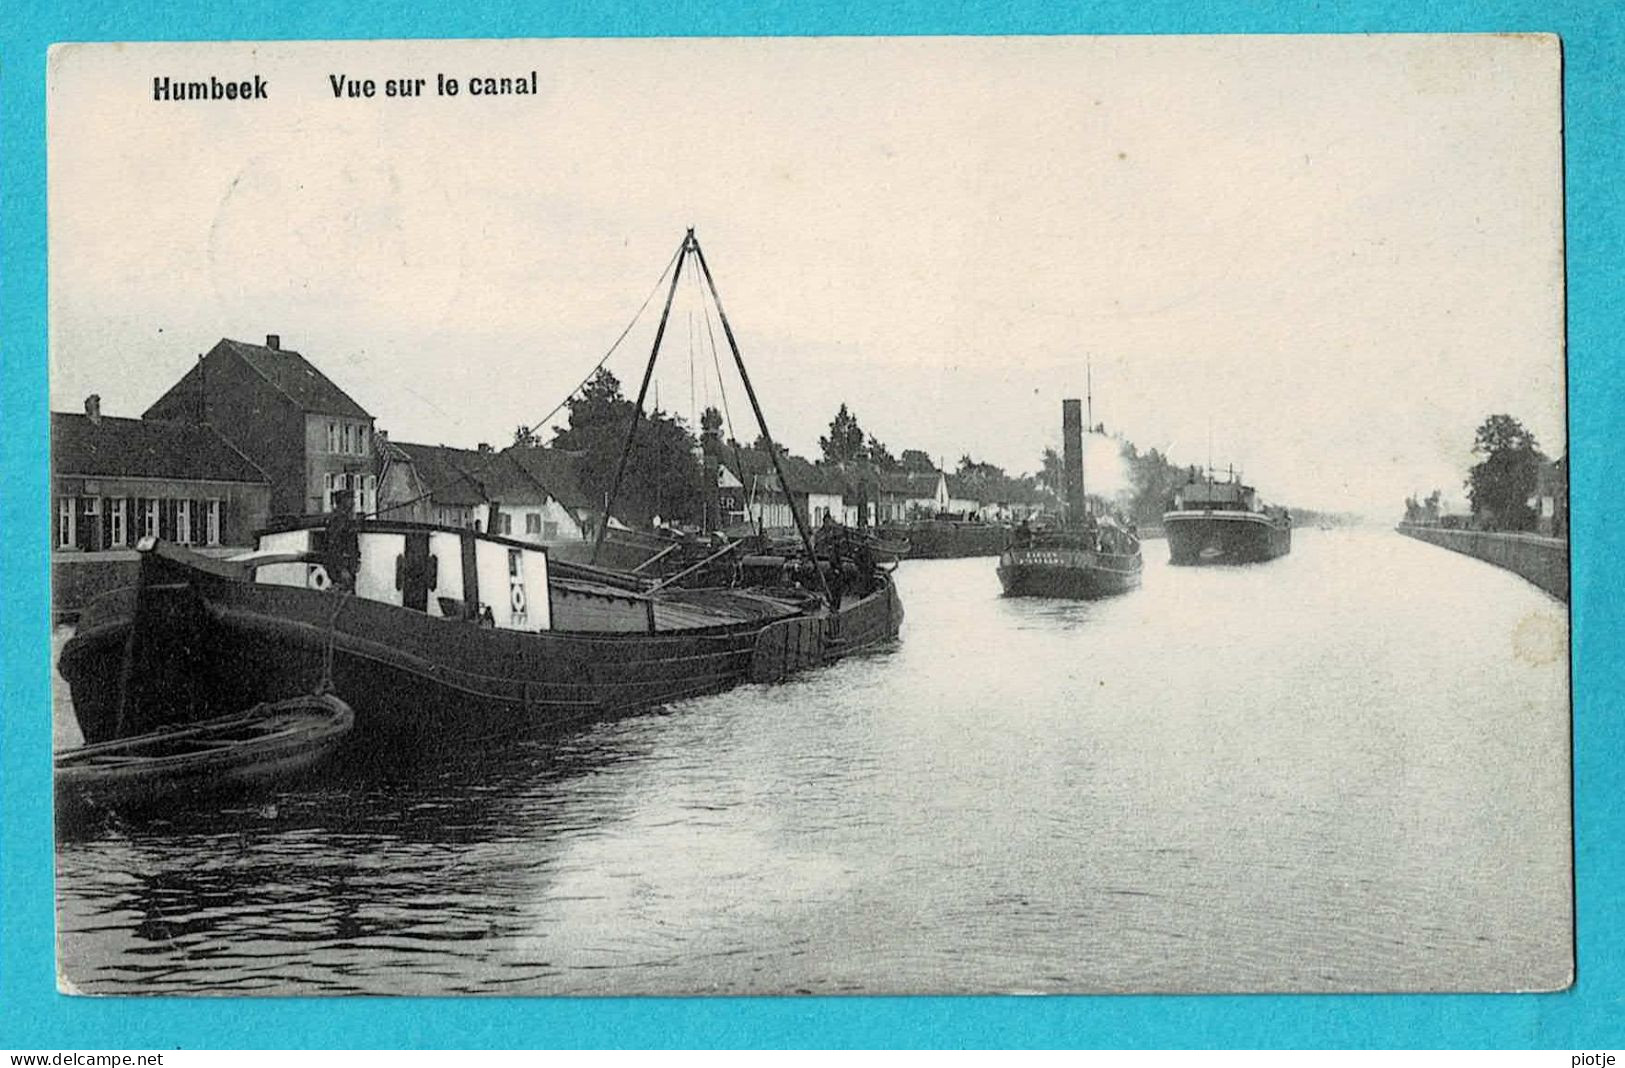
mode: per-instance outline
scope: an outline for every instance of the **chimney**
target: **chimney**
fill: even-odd
[[[276,334],[268,334],[266,337],[265,347],[271,350],[276,351],[280,350],[280,336]]]
[[[93,425],[99,425],[101,419],[100,398],[99,394],[91,394],[85,399],[84,406],[86,413]]]
[[[488,443],[482,442],[478,444],[478,452],[484,454],[488,454],[492,452],[492,446]]]
[[[1070,524],[1081,523],[1087,511],[1083,466],[1082,414],[1080,399],[1064,399],[1063,404],[1063,483],[1066,520]]]

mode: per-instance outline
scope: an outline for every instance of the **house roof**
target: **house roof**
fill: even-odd
[[[94,421],[86,414],[52,412],[51,417],[52,470],[57,475],[154,478],[269,483],[266,474],[206,424],[192,424],[103,416]]]
[[[390,446],[405,456],[436,503],[452,505],[475,505],[491,500],[516,504],[541,501],[545,495],[572,509],[591,507],[591,500],[580,488],[574,472],[574,458],[548,448],[514,448],[493,452],[391,441]]]
[[[940,472],[889,471],[880,473],[880,485],[883,492],[911,498],[927,498],[935,496]]]
[[[274,387],[287,396],[300,408],[307,412],[370,420],[371,415],[298,352],[242,342],[231,339],[223,339],[216,347],[226,346],[251,366]]]
[[[509,450],[507,455],[551,496],[569,509],[593,509],[594,504],[590,496],[581,488],[577,473],[577,461],[575,457],[558,449],[539,447],[517,447]]]
[[[784,454],[779,457],[789,488],[796,493],[815,493],[829,495],[843,495],[846,488],[846,481],[838,470],[816,465],[794,455]],[[772,460],[765,452],[750,448],[738,450],[737,460],[733,450],[724,451],[719,457],[720,462],[737,476],[747,489],[751,486],[753,477],[759,480],[775,480],[775,475]],[[738,469],[742,464],[744,471]]]
[[[487,499],[484,485],[458,462],[457,454],[467,452],[441,446],[425,445],[391,441],[390,447],[402,454],[415,470],[418,478],[436,505],[472,506],[485,503]]]

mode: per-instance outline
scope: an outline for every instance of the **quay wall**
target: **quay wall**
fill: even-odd
[[[1567,540],[1530,534],[1461,530],[1401,524],[1396,529],[1404,535],[1467,555],[1513,572],[1566,603],[1569,599],[1569,553]]]
[[[58,622],[73,621],[90,603],[103,594],[135,583],[139,568],[139,554],[134,549],[94,552],[56,552],[52,554],[51,570],[53,619]],[[223,558],[249,551],[243,548],[227,547],[211,547],[198,550],[206,555]]]

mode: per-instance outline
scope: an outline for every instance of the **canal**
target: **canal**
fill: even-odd
[[[349,766],[292,790],[69,835],[58,845],[59,963],[78,989],[102,993],[359,993],[600,994],[1423,990],[1543,988],[1567,982],[1571,934],[1566,607],[1510,573],[1388,531],[1300,531],[1290,557],[1236,569],[1170,569],[1163,542],[1147,542],[1143,589],[1105,602],[1075,603],[1001,599],[992,558],[906,562],[897,573],[908,616],[896,648],[772,687],[753,686],[464,761],[432,760],[412,773]],[[57,679],[57,740],[74,741],[65,688]]]

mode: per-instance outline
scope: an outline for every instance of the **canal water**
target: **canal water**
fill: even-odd
[[[580,994],[1428,990],[1553,988],[1569,979],[1571,932],[1566,607],[1509,573],[1387,531],[1300,531],[1290,557],[1236,569],[1171,569],[1163,542],[1147,542],[1143,589],[1106,602],[1076,603],[1001,599],[992,559],[905,562],[896,573],[908,615],[897,647],[780,685],[748,687],[466,761],[434,760],[412,773],[348,767],[293,789],[69,835],[58,846],[60,969],[78,990],[103,993],[385,993]],[[66,695],[58,695],[58,741],[73,740]]]

